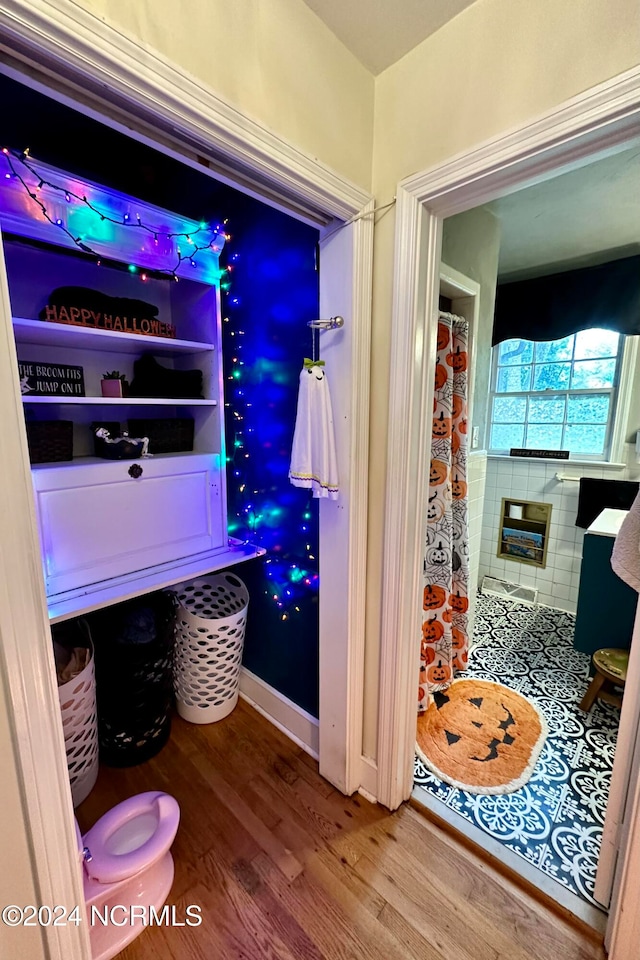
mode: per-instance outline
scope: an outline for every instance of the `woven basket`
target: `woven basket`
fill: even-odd
[[[26,428],[30,459],[31,463],[66,461],[73,459],[73,421],[50,420],[52,421],[26,421]]]
[[[177,452],[192,451],[194,443],[194,420],[190,418],[171,418],[155,419],[131,419],[127,422],[129,435],[133,437],[149,437],[149,453],[154,454]]]
[[[84,617],[72,622],[54,626],[52,630],[53,637],[65,647],[75,646],[88,647],[89,651],[88,661],[84,669],[72,679],[58,686],[58,690],[68,770],[74,807],[78,806],[88,795],[95,784],[98,773],[98,730],[96,704],[96,688],[94,666],[94,654],[89,627]]]
[[[142,763],[156,755],[168,740],[171,728],[173,629],[174,602],[172,596],[164,592],[156,592],[97,611],[89,616],[96,654],[96,672],[98,692],[98,723],[100,758],[107,766],[126,767]]]

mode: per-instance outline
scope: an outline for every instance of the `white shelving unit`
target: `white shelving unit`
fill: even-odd
[[[107,330],[78,327],[71,325],[55,324],[56,334],[52,334],[52,324],[37,320],[14,317],[12,321],[15,339],[25,344],[53,345],[52,343],[69,348],[85,349],[94,352],[100,351],[139,355],[143,350],[149,350],[151,341],[154,354],[170,356],[181,353],[195,353],[215,350],[215,343],[146,336]]]
[[[3,241],[13,315],[13,328],[19,362],[82,366],[85,396],[70,396],[22,394],[27,421],[67,420],[73,423],[73,460],[34,464],[32,474],[50,616],[57,621],[233,564],[265,551],[228,538],[225,471],[224,408],[218,258],[224,240],[219,237],[190,270],[182,269],[179,281],[150,272],[166,268],[167,241],[135,252],[138,264],[149,271],[146,283],[114,262],[130,263],[132,228],[115,226],[108,244],[89,237],[90,247],[111,260],[107,266],[69,252],[52,225],[48,244],[43,243],[45,228],[33,209],[17,207],[1,224],[14,234]],[[54,289],[68,286],[89,288],[113,297],[152,304],[162,322],[176,327],[176,339],[38,320]],[[135,460],[106,460],[95,456],[92,423],[117,422],[126,430],[128,419],[191,418],[194,423],[194,449]],[[117,370],[132,382],[135,362],[146,351],[168,370],[203,372],[202,398],[144,397],[104,398],[99,382],[106,371]],[[134,209],[146,224],[158,224],[159,234],[197,232],[199,225],[90,184],[96,207]],[[57,170],[50,179],[64,184],[65,173]]]
[[[137,397],[109,398],[98,396],[70,397],[50,396],[31,396],[27,395],[23,397],[23,404],[50,404],[61,406],[87,405],[91,406],[102,405],[107,406],[116,405],[128,407],[138,405],[147,406],[204,406],[209,407],[218,405],[218,400],[212,399],[141,398]]]

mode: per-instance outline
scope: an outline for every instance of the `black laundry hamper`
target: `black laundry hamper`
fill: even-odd
[[[174,638],[173,626],[174,602],[170,594],[159,592],[104,609],[90,618],[95,650],[98,726],[100,760],[109,766],[122,767],[137,765],[155,756],[165,744],[170,734],[172,699],[172,662]]]

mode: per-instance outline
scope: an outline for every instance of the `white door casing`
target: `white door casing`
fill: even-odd
[[[424,542],[423,526],[415,520],[426,515],[426,467],[429,457],[428,413],[432,403],[432,376],[435,354],[439,260],[443,219],[623,148],[640,138],[640,68],[629,71],[574,98],[534,122],[492,140],[460,156],[400,182],[397,192],[388,455],[381,635],[378,772],[378,799],[393,810],[411,794],[414,751],[420,626],[418,602]],[[627,905],[627,916],[634,910],[628,897],[632,888],[623,884],[610,915],[610,930],[614,930]],[[631,944],[622,934],[612,938],[613,951],[609,960],[627,960]],[[640,810],[640,782],[631,783],[629,804]],[[628,851],[622,851],[618,867],[623,870]],[[639,845],[640,829],[630,834]]]
[[[634,755],[637,763],[640,757],[640,684],[633,680],[640,677],[640,605],[636,614],[629,660],[628,675],[630,682],[625,686],[624,709],[621,714],[616,746],[616,755],[609,793],[594,892],[595,899],[608,907],[612,895],[617,862],[625,825],[632,813],[634,779],[638,776],[639,768],[634,769]]]
[[[0,663],[7,694],[15,751],[19,762],[24,815],[33,854],[32,870],[41,904],[71,906],[82,903],[83,895],[58,697],[31,482],[29,459],[17,370],[17,362],[3,252],[0,243],[0,404],[4,414],[0,437],[0,460],[3,476],[2,508],[0,512]],[[90,957],[87,925],[53,926],[41,930],[50,957],[63,960],[86,960]]]
[[[320,773],[332,782],[345,794],[351,794],[363,784],[362,747],[364,681],[364,636],[366,577],[361,575],[366,566],[366,537],[362,535],[367,523],[369,399],[370,380],[368,367],[355,374],[357,355],[370,356],[371,323],[362,321],[370,316],[372,275],[373,205],[372,200],[356,221],[338,231],[330,230],[321,242],[321,275],[320,314],[326,318],[336,314],[336,304],[342,304],[353,324],[350,337],[344,337],[344,328],[322,332],[319,336],[320,355],[326,362],[335,428],[339,474],[340,495],[338,501],[320,500],[320,577],[321,587],[320,636],[339,638],[348,657],[335,657],[335,648],[320,639]],[[356,262],[353,251],[359,246],[369,251]],[[336,555],[337,543],[350,543],[350,550]]]
[[[194,148],[217,170],[224,159],[226,182],[244,189],[248,174],[254,174],[252,194],[318,225],[355,218],[343,231],[335,222],[321,252],[321,300],[323,315],[344,315],[346,323],[339,336],[323,335],[323,352],[330,363],[343,495],[337,503],[321,505],[321,577],[326,577],[320,595],[320,763],[323,774],[347,794],[361,784],[362,706],[367,489],[369,348],[373,219],[371,196],[246,117],[157,54],[139,46],[67,0],[8,0],[0,10],[0,48],[32,75],[35,63],[43,70],[32,86],[47,91],[47,72],[55,78],[57,99],[77,107],[73,88],[97,92],[83,111],[129,134],[140,117],[140,139],[192,164]],[[80,904],[82,895],[65,758],[54,677],[30,477],[4,271],[0,270],[4,301],[0,316],[0,334],[7,347],[2,351],[0,384],[5,422],[0,443],[3,463],[13,464],[5,478],[4,501],[12,505],[0,547],[4,595],[0,610],[1,663],[14,725],[16,754],[23,786],[25,819],[34,852],[32,867],[41,903]],[[44,954],[52,960],[90,960],[85,930],[71,925],[43,929]],[[26,630],[31,639],[28,650],[18,642]],[[21,78],[21,69],[14,66],[5,71]],[[126,127],[121,121],[123,109],[130,115]],[[159,133],[154,140],[150,117]],[[19,543],[18,562],[11,552]]]

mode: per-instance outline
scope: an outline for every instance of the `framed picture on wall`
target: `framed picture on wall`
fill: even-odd
[[[502,552],[507,555],[540,563],[543,557],[543,538],[541,534],[526,530],[518,530],[504,526],[502,530]]]

